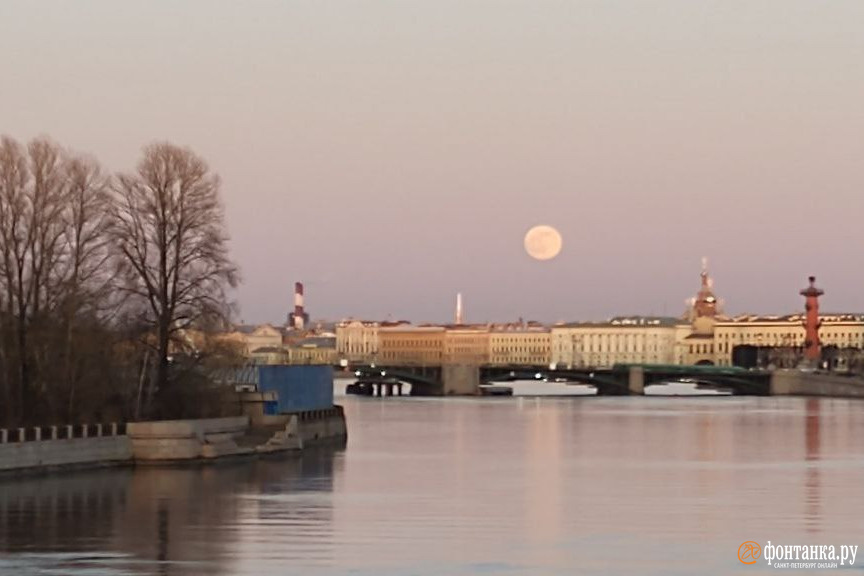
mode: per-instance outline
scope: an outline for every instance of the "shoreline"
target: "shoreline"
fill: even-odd
[[[27,433],[36,429],[16,429],[18,437],[10,442],[8,431],[0,445],[0,479],[28,474],[53,474],[76,470],[113,467],[205,465],[228,461],[297,454],[321,445],[347,445],[347,424],[342,406],[334,405],[331,409],[302,412],[274,416],[269,426],[254,426],[248,416],[218,419],[179,420],[131,423],[121,428],[113,426],[109,435],[69,437],[65,438],[27,439]]]

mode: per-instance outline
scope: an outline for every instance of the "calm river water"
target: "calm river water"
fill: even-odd
[[[762,563],[745,567],[737,558],[738,545],[747,540],[797,545],[864,545],[864,403],[841,400],[717,397],[697,398],[526,398],[451,399],[339,398],[347,412],[350,439],[346,448],[309,451],[302,456],[181,468],[112,469],[0,480],[0,573],[54,575],[263,575],[638,574],[744,574],[768,570]],[[853,570],[861,574],[863,548]]]

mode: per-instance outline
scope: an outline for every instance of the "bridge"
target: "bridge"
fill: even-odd
[[[610,368],[578,368],[551,370],[547,367],[485,367],[480,370],[484,381],[499,382],[534,379],[539,380],[551,380],[573,384],[585,384],[595,386],[598,395],[606,396],[643,394],[645,386],[675,382],[684,382],[695,383],[715,388],[730,390],[734,395],[770,395],[771,372],[765,371],[754,371],[736,367],[725,367],[693,365],[637,364],[617,364]]]
[[[346,390],[350,393],[373,396],[402,395],[403,383],[411,384],[410,396],[443,396],[442,367],[419,366],[385,367],[370,365],[354,366],[354,373],[357,379],[355,388]]]
[[[595,386],[599,396],[643,395],[645,386],[673,382],[691,382],[715,388],[730,390],[734,395],[770,395],[771,373],[767,371],[757,371],[734,367],[669,365],[663,364],[617,364],[610,368],[576,368],[551,370],[548,366],[479,366],[467,367],[477,371],[476,382],[462,393],[472,393],[480,383],[504,382],[523,380],[544,380]],[[452,379],[450,366],[379,366],[365,365],[354,367],[358,379],[356,392],[371,395],[401,395],[402,390],[401,383],[411,383],[411,396],[441,396],[455,388],[444,380]]]

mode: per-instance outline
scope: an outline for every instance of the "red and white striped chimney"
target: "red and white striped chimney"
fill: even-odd
[[[305,316],[304,313],[304,290],[302,282],[295,282],[294,305],[294,311],[293,320],[294,328],[299,329],[303,329]]]

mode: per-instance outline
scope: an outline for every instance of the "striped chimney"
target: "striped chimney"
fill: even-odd
[[[299,329],[303,329],[304,319],[305,319],[304,312],[304,288],[301,282],[295,282],[294,307],[293,323],[295,328]]]

